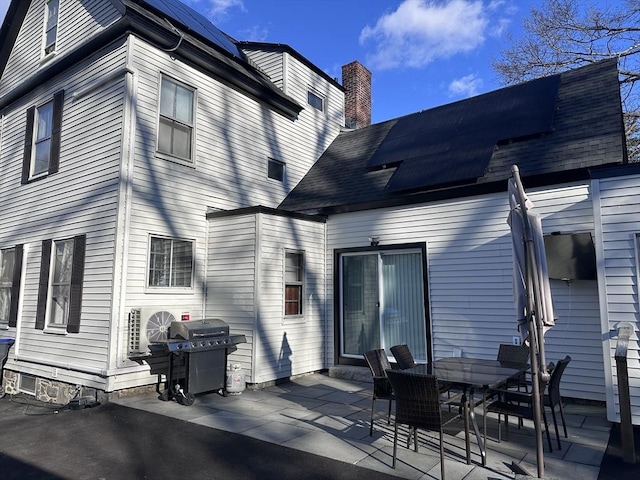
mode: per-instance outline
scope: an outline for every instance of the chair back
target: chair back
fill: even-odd
[[[406,344],[392,346],[390,350],[395,359],[399,369],[404,370],[416,366],[413,356],[409,348]]]
[[[396,422],[418,428],[433,430],[440,430],[442,426],[442,415],[438,381],[436,377],[432,375],[418,374],[400,370],[388,370],[387,375],[394,391],[396,402]]]
[[[374,378],[374,394],[378,397],[385,397],[391,395],[392,391],[391,385],[388,380],[386,371],[392,369],[386,353],[384,349],[369,350],[363,354]]]
[[[552,408],[561,403],[560,386],[560,382],[564,371],[568,365],[571,360],[571,356],[567,356],[563,359],[558,361],[552,371],[549,382],[547,392],[550,405]]]
[[[524,345],[500,344],[497,359],[499,361],[506,364],[520,365],[524,365],[528,364],[530,351],[528,346]]]

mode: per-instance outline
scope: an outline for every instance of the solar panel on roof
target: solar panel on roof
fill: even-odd
[[[164,13],[173,19],[217,45],[236,57],[243,57],[235,44],[221,31],[216,27],[205,17],[178,0],[144,0],[142,1],[157,10]]]
[[[400,163],[388,186],[391,191],[412,190],[439,184],[453,184],[476,179],[484,174],[496,144],[501,141],[513,140],[547,132],[552,128],[560,76],[556,75],[518,85],[400,118],[368,163],[368,168],[373,169]]]

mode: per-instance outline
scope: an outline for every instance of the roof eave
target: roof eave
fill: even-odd
[[[182,32],[184,36],[178,47],[171,53],[177,57],[181,56],[187,61],[206,71],[233,88],[240,90],[257,100],[263,102],[290,119],[295,119],[303,108],[300,104],[280,90],[259,71],[247,61],[231,55],[225,50],[210,42],[186,32]],[[178,45],[179,37],[164,20],[140,5],[126,1],[127,15],[131,20],[131,25],[134,32],[141,37],[151,41],[162,49],[173,49]]]
[[[61,73],[120,37],[132,33],[151,42],[159,48],[167,50],[176,46],[178,39],[163,20],[135,4],[126,3],[134,8],[128,8],[127,14],[81,46],[54,60],[20,85],[0,98],[0,110],[33,89]],[[303,108],[294,100],[283,93],[260,73],[247,63],[243,64],[237,59],[230,58],[228,55],[186,33],[180,46],[171,54],[205,71],[227,85],[244,93],[290,119],[295,119]],[[16,37],[24,18],[25,10],[21,19],[5,20],[2,26],[3,35],[14,28]],[[17,12],[18,6],[28,2],[13,1],[10,6],[11,12]],[[4,45],[0,50],[0,62],[4,53]],[[7,59],[15,39],[8,48]]]
[[[306,206],[299,211],[308,211],[312,210],[318,214],[327,216],[331,215],[415,204],[464,198],[503,192],[507,191],[508,177],[490,182],[461,185],[449,188],[439,189],[406,195],[397,196],[366,202],[318,207]],[[627,175],[636,173],[640,173],[640,164],[622,165],[618,163],[610,163],[599,167],[584,168],[567,171],[554,172],[522,178],[527,188],[537,188],[589,180],[595,178],[610,176],[614,172]]]
[[[30,2],[19,0],[13,0],[9,5],[5,15],[4,20],[0,29],[0,39],[1,43],[0,50],[0,79],[3,74],[14,44],[20,29],[30,5]]]

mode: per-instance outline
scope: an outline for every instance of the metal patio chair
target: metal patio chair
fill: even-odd
[[[369,350],[364,353],[364,357],[371,371],[373,378],[373,386],[371,412],[370,427],[370,437],[373,432],[375,401],[378,399],[389,400],[387,420],[390,425],[391,406],[394,396],[392,388],[387,376],[386,370],[392,369],[387,356],[385,349]]]
[[[558,449],[561,450],[561,445],[556,412],[558,408],[563,427],[564,438],[568,438],[568,434],[565,420],[560,388],[561,379],[564,372],[571,360],[571,356],[565,356],[565,358],[560,360],[555,365],[552,361],[547,368],[550,373],[550,379],[547,385],[546,391],[544,392],[542,405],[549,408],[551,412],[558,446]],[[519,396],[506,393],[506,399],[513,401],[518,400]],[[527,382],[529,386],[531,382]]]
[[[571,360],[571,356],[565,356],[565,358],[557,362],[551,373],[546,395],[544,397],[544,406],[550,408],[552,415],[559,450],[561,447],[556,414],[556,407],[559,407],[560,415],[563,426],[564,436],[568,439],[568,434],[564,414],[562,400],[560,392],[560,384],[563,373]]]
[[[556,414],[556,407],[559,407],[561,419],[563,423],[565,438],[568,438],[561,397],[560,392],[560,382],[563,374],[567,366],[571,360],[571,356],[567,356],[552,367],[550,379],[545,388],[541,388],[542,395],[541,410],[550,451],[553,451],[546,413],[546,407],[550,408],[552,415],[558,448],[561,450],[561,445]],[[508,416],[514,416],[531,420],[534,420],[533,403],[533,399],[531,393],[509,390],[499,391],[500,399],[487,407],[487,411],[498,414],[499,441],[500,439],[500,416],[505,415],[505,431],[508,440]]]
[[[443,409],[437,377],[425,374],[420,374],[399,370],[388,370],[387,374],[395,395],[395,406],[393,461],[392,465],[395,469],[397,454],[398,425],[402,424],[410,426],[409,436],[407,440],[407,448],[409,448],[412,432],[414,441],[414,450],[418,452],[418,429],[437,431],[439,435],[439,440],[441,471],[441,478],[445,479],[443,436],[443,427],[463,415],[459,412],[451,412]]]

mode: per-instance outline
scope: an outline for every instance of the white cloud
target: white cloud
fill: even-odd
[[[360,44],[374,43],[374,52],[366,59],[371,68],[386,69],[405,67],[421,68],[435,60],[448,58],[458,54],[472,51],[483,45],[490,21],[482,0],[449,0],[444,2],[432,0],[405,0],[395,11],[380,17],[374,26],[366,26],[360,33]]]
[[[483,84],[483,80],[475,74],[470,74],[454,80],[448,85],[449,96],[458,98],[463,97],[470,97],[478,94]]]
[[[204,15],[215,24],[223,21],[228,15],[230,10],[238,8],[241,11],[245,11],[243,0],[182,0],[188,5]]]
[[[268,39],[269,30],[267,27],[259,25],[253,25],[255,26],[239,31],[241,40],[248,41],[260,42],[264,42]]]

